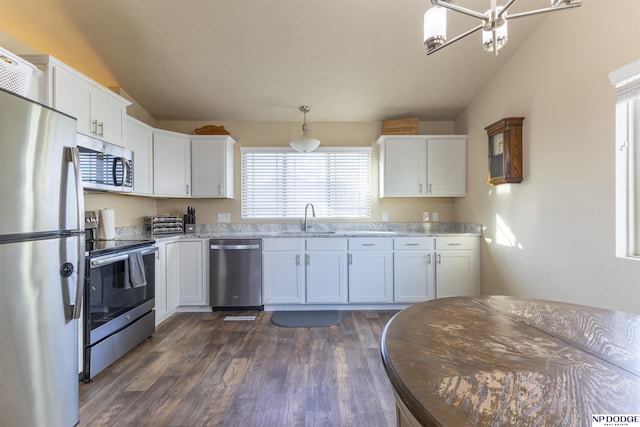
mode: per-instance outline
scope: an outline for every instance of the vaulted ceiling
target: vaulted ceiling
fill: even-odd
[[[44,53],[50,53],[106,86],[121,86],[157,120],[284,121],[301,120],[300,105],[311,105],[308,121],[374,121],[415,115],[422,120],[452,120],[547,15],[539,15],[510,22],[508,44],[497,57],[482,51],[479,32],[428,57],[422,45],[423,14],[432,4],[427,0],[0,0],[0,30]],[[478,24],[476,19],[449,13],[449,39]],[[514,12],[549,6],[549,0],[521,0],[510,9]],[[456,0],[456,4],[482,11],[490,9],[490,0]]]

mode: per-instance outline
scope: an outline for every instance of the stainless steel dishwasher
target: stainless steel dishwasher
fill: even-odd
[[[262,298],[262,241],[258,239],[210,239],[210,303],[213,310],[220,309],[263,309]]]

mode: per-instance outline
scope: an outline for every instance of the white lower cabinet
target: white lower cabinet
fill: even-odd
[[[393,265],[392,246],[393,238],[349,238],[348,243],[348,274],[349,302],[358,303],[387,303],[393,301]]]
[[[394,302],[405,303],[421,302],[435,298],[434,245],[434,239],[430,237],[405,237],[394,239],[393,269],[394,273]]]
[[[305,269],[306,275],[306,303],[344,303],[348,302],[347,287],[347,256],[345,251],[347,246],[347,239],[325,238],[306,239]]]
[[[475,296],[480,294],[479,237],[436,237],[435,242],[435,266],[436,288],[436,298],[455,296]]]
[[[198,239],[196,240],[183,240],[179,241],[178,256],[178,305],[207,305],[206,300],[204,270],[204,250],[205,244],[203,240]]]
[[[300,304],[305,302],[305,278],[303,264],[305,239],[291,238],[269,238],[263,240],[263,304]]]
[[[263,304],[346,303],[347,297],[346,239],[322,238],[299,239],[295,238],[271,238],[263,240]]]
[[[172,253],[175,248],[175,242],[168,243],[166,242],[156,242],[155,246],[159,249],[156,253],[155,268],[155,305],[156,325],[160,323],[173,313],[177,307],[177,294],[172,290],[176,285],[175,276],[170,279],[168,278],[167,261],[168,255],[167,246],[171,245],[169,248]],[[170,285],[172,289],[168,289]]]

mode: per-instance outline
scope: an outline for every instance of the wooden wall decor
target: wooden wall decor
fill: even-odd
[[[522,124],[525,117],[508,117],[500,120],[486,127],[488,138],[488,184],[495,185],[507,183],[519,183],[523,181],[522,157]]]
[[[195,129],[195,134],[198,135],[229,135],[229,132],[225,130],[224,126],[205,125],[197,129]]]

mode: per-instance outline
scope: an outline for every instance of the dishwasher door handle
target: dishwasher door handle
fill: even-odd
[[[260,245],[258,244],[251,244],[245,245],[239,244],[241,245],[210,245],[210,249],[223,250],[241,250],[256,249],[260,249]]]

